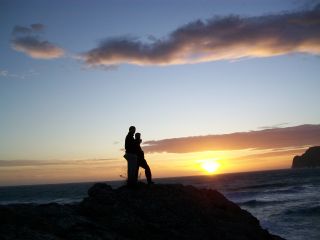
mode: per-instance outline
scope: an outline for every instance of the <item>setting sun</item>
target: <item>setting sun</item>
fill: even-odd
[[[203,160],[201,164],[201,166],[205,171],[209,173],[213,173],[217,171],[217,170],[220,166],[220,165],[216,160],[212,159],[207,159],[209,160]]]

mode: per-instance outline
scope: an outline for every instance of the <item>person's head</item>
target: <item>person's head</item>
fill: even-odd
[[[134,134],[136,130],[137,129],[133,126],[130,126],[129,128],[129,132],[132,134]]]
[[[136,133],[135,136],[135,140],[139,142],[140,144],[142,142],[141,135],[140,133]]]
[[[141,134],[139,133],[135,133],[135,139],[140,140],[141,138]]]

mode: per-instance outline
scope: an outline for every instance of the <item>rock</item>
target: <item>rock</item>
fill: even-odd
[[[111,192],[112,192],[112,187],[104,183],[98,183],[94,184],[90,189],[89,187],[88,194],[91,197],[95,197],[100,194],[107,194]]]
[[[320,167],[320,146],[313,146],[315,147],[310,147],[304,154],[300,156],[295,156],[294,159],[293,157],[292,168],[309,168]]]
[[[159,184],[151,185],[139,184],[136,189],[129,189],[124,186],[114,190],[106,184],[98,183],[88,190],[88,197],[78,204],[61,205],[56,203],[42,205],[24,204],[0,206],[0,239],[8,240],[19,239],[70,239],[74,240],[89,239],[95,240],[102,239],[116,239],[120,240],[131,239],[147,240],[178,239],[185,239],[189,240],[198,239],[236,240],[257,239],[261,240],[282,239],[261,228],[257,219],[234,203],[225,198],[222,194],[214,190],[204,189],[198,189],[194,187],[175,184]]]

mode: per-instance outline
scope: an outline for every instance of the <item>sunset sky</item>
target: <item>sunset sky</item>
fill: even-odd
[[[308,0],[203,0],[157,1],[153,0],[99,1],[0,0],[0,185],[13,185],[110,180],[120,180],[126,173],[126,162],[123,156],[124,139],[131,124],[141,133],[146,156],[155,177],[183,176],[289,168],[294,155],[301,154],[310,146],[320,145],[320,1]],[[210,165],[215,170],[210,173]]]

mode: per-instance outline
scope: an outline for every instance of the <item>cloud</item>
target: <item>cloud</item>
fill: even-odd
[[[0,77],[7,78],[12,78],[25,79],[25,78],[37,75],[39,75],[39,71],[38,73],[37,71],[33,69],[29,69],[29,70],[18,74],[16,73],[9,72],[8,70],[4,70],[0,69]]]
[[[46,27],[42,24],[38,23],[34,24],[31,24],[30,27],[20,26],[18,25],[14,27],[12,32],[14,35],[17,34],[31,34],[37,32],[42,32],[45,28]]]
[[[286,123],[273,124],[275,125],[267,126],[262,126],[258,128],[260,129],[266,129],[277,128],[282,127],[289,124],[290,123],[284,122]]]
[[[204,21],[198,20],[190,23],[178,28],[163,39],[154,39],[150,42],[143,42],[138,39],[125,37],[108,39],[101,42],[97,47],[90,50],[82,55],[86,64],[90,66],[115,65],[126,63],[140,65],[168,65],[205,62],[228,59],[229,60],[252,57],[265,57],[281,55],[291,53],[297,53],[320,54],[320,10],[319,5],[311,10],[289,13],[284,13],[254,17],[241,17],[237,16],[217,17]]]
[[[148,141],[145,142],[144,151],[148,153],[162,152],[175,153],[183,153],[207,151],[226,150],[257,149],[273,149],[295,147],[299,147],[315,145],[320,145],[320,125],[301,125],[299,126],[269,129],[246,132],[238,132],[229,134],[198,136],[168,139]]]
[[[286,156],[290,156],[292,157],[296,155],[300,155],[305,152],[307,148],[303,147],[304,148],[300,148],[298,147],[297,149],[285,150],[276,151],[272,151],[265,153],[252,154],[239,157],[233,158],[233,160],[244,160],[244,161],[261,159],[268,158],[272,158]]]
[[[8,71],[6,70],[1,70],[0,68],[0,76],[3,77],[7,77],[8,75]]]
[[[13,48],[17,51],[23,52],[33,58],[44,59],[49,59],[58,58],[64,55],[64,50],[54,44],[40,38],[41,37],[35,34],[42,33],[45,27],[43,24],[38,23],[36,24],[31,24],[30,27],[19,26],[15,26],[12,32],[12,38],[11,43]]]
[[[0,160],[0,167],[36,167],[43,166],[62,165],[84,165],[103,164],[107,162],[111,163],[117,161],[118,160],[114,159],[110,158],[111,159],[91,159],[71,160]]]
[[[64,55],[64,50],[47,41],[42,41],[36,37],[32,36],[25,36],[27,37],[22,37],[12,40],[13,47],[15,50],[23,52],[28,55],[34,58],[45,59],[49,59],[58,58]]]
[[[42,24],[38,23],[34,24],[32,24],[30,25],[33,31],[43,31],[45,28],[46,27]]]

